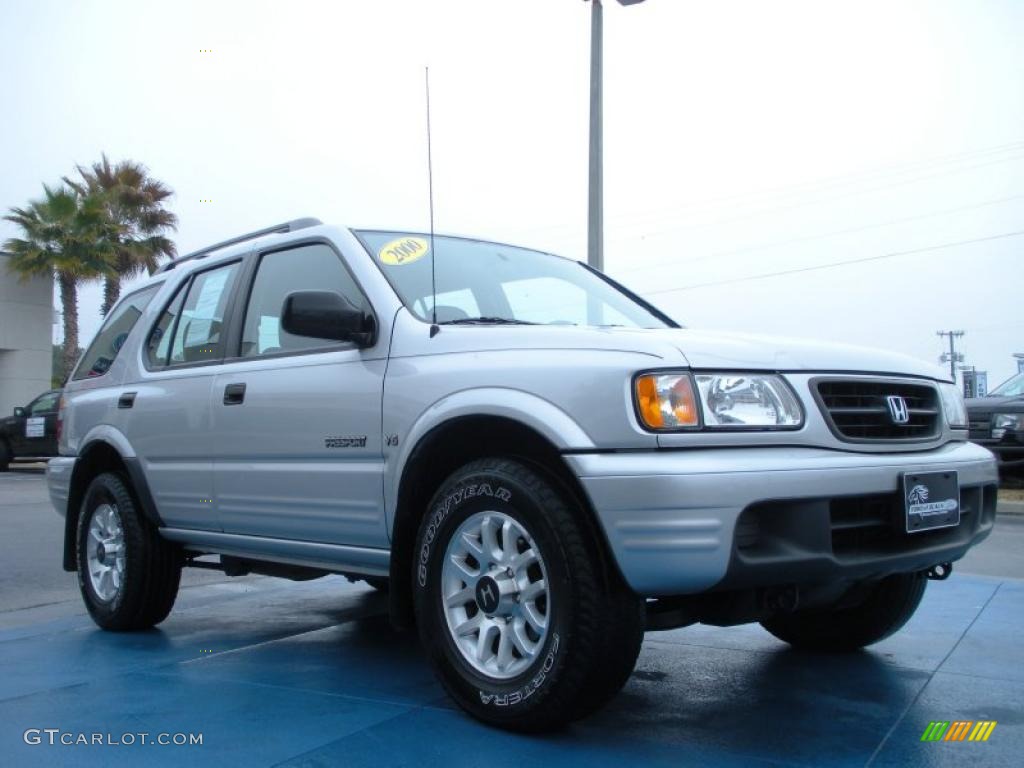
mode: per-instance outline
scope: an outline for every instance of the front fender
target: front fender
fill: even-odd
[[[585,430],[562,409],[541,397],[521,390],[497,387],[482,387],[464,390],[445,396],[424,410],[405,435],[401,445],[391,456],[387,456],[384,484],[384,498],[387,529],[390,537],[393,528],[400,483],[410,456],[425,436],[442,424],[461,417],[474,416],[487,416],[502,417],[521,423],[543,436],[560,451],[569,450],[585,451],[597,447]]]

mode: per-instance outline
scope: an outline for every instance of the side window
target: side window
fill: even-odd
[[[225,314],[239,266],[237,262],[196,274],[183,283],[150,332],[146,348],[148,364],[153,367],[221,359]]]
[[[245,314],[241,348],[241,357],[248,357],[326,347],[337,343],[323,339],[294,335],[286,332],[281,328],[280,319],[286,296],[294,291],[309,290],[332,291],[342,295],[355,307],[363,307],[367,302],[335,251],[325,244],[310,244],[291,249],[262,254]]]
[[[222,350],[225,314],[240,263],[237,262],[197,274],[193,277],[175,325],[169,352],[169,365],[187,364],[219,359],[223,356]]]
[[[110,312],[97,335],[83,356],[73,376],[75,380],[101,376],[107,372],[137,321],[160,286],[155,284],[126,297]]]
[[[29,416],[38,416],[56,412],[60,396],[60,392],[51,392],[42,395],[30,404],[28,411]]]

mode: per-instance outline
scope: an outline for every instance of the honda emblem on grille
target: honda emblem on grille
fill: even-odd
[[[909,409],[904,398],[900,396],[888,396],[886,399],[891,419],[894,424],[902,425],[908,423],[910,419]]]

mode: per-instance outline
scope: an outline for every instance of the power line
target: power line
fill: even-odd
[[[725,256],[731,256],[774,248],[792,244],[806,242],[865,231],[888,226],[971,210],[1021,199],[1024,199],[1024,194],[1018,194],[997,199],[900,218],[839,230],[809,235],[778,241],[711,253],[697,258],[678,261],[663,261],[614,271],[616,275],[647,270],[653,267],[681,264],[694,264]]]
[[[967,240],[951,242],[915,249],[819,265],[735,278],[651,291],[639,291],[643,295],[654,295],[750,281],[815,271],[921,253],[957,247],[965,245],[1024,235],[1024,229],[1012,232]]]
[[[933,173],[928,175],[899,181],[879,186],[859,189],[828,197],[822,197],[761,209],[735,216],[728,216],[709,222],[700,222],[643,233],[640,238],[663,235],[741,221],[812,205],[815,205],[919,183],[937,178],[969,172],[977,169],[1024,159],[1024,155],[1019,155],[1014,157],[991,161]],[[638,239],[637,236],[625,235],[609,239],[609,242],[625,242]]]
[[[609,219],[621,224],[629,222],[640,226],[643,222],[655,222],[677,217],[682,210],[714,207],[749,198],[767,197],[773,199],[783,196],[810,194],[825,188],[861,183],[872,179],[901,173],[918,172],[927,168],[978,159],[984,156],[1011,153],[1024,149],[1024,140],[994,146],[890,165],[851,174],[845,174],[755,191],[730,194],[704,200],[696,200],[684,203],[679,207],[636,215],[611,215]],[[521,233],[536,233],[572,227],[576,226],[567,222],[522,230]]]

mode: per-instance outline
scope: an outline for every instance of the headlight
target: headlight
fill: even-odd
[[[710,429],[764,429],[797,428],[803,423],[803,413],[799,401],[781,377],[768,374],[700,373],[692,375],[686,373],[643,374],[636,379],[636,396],[638,413],[644,425],[654,430],[670,430],[702,427]]]
[[[1024,432],[1024,414],[994,414],[992,420],[992,438],[997,439],[1003,439],[1008,429],[1019,432]]]
[[[760,428],[798,427],[803,422],[803,414],[798,400],[780,376],[773,375],[699,374],[695,376],[702,405],[705,425],[709,427]]]
[[[951,383],[940,383],[939,389],[946,420],[949,427],[955,429],[966,429],[968,425],[968,414],[962,393],[956,385]]]

